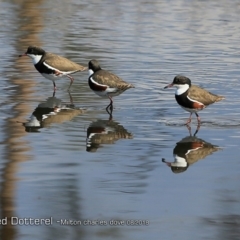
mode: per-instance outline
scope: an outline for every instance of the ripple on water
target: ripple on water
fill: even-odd
[[[222,119],[216,118],[215,120],[211,121],[201,121],[201,126],[212,128],[212,127],[219,128],[240,128],[240,121],[235,119],[236,120],[228,119]],[[176,126],[174,127],[186,126],[186,124],[187,118],[183,119],[180,119],[181,122],[174,120],[173,121],[166,119],[162,119],[158,122],[166,124],[168,126]],[[196,124],[197,126],[197,121],[192,120],[192,124]]]

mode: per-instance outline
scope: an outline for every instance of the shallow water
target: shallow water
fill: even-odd
[[[0,3],[0,17],[1,75],[0,104],[2,111],[0,122],[1,129],[0,162],[1,170],[0,219],[8,218],[8,225],[1,224],[1,238],[18,240],[35,239],[192,239],[240,239],[239,168],[240,109],[236,107],[240,101],[239,92],[239,70],[240,6],[238,1],[192,1],[188,0],[168,1],[123,1],[117,2],[107,1],[52,1],[4,1]],[[89,88],[87,82],[88,72],[76,73],[70,96],[67,91],[69,80],[63,79],[56,82],[58,88],[54,97],[52,83],[37,73],[29,58],[18,58],[19,54],[25,52],[27,47],[33,44],[41,46],[45,49],[87,66],[89,59],[97,58],[102,67],[118,75],[136,87],[115,98],[112,121],[105,110],[109,102],[95,95]],[[178,106],[174,98],[174,89],[163,89],[178,73],[188,76],[193,83],[225,97],[225,100],[210,106],[199,113],[203,123],[194,137],[197,123],[194,115],[190,132],[184,124],[189,114]],[[175,162],[173,154],[185,154],[189,147],[189,163],[187,167],[175,168],[168,167]],[[44,121],[36,128],[26,126],[36,116],[41,119],[41,114],[34,115],[37,111],[44,112]],[[51,220],[50,224],[28,225],[24,218]],[[11,217],[20,221],[11,223]],[[197,151],[190,150],[197,147]]]

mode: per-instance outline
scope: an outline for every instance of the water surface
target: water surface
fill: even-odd
[[[39,0],[35,1],[4,1],[0,3],[1,41],[1,106],[2,112],[0,120],[1,134],[0,154],[1,158],[1,219],[6,217],[42,219],[52,218],[52,225],[9,224],[1,227],[2,239],[147,239],[240,239],[239,213],[239,161],[240,111],[237,107],[239,102],[239,69],[240,7],[237,1],[193,1],[189,0],[167,1],[122,1],[118,2],[106,1],[73,1],[68,2]],[[75,74],[70,96],[67,91],[69,80],[63,79],[56,82],[58,89],[53,98],[53,84],[41,76],[34,68],[29,58],[17,58],[33,44],[87,66],[89,60],[96,58],[104,69],[109,70],[136,86],[114,99],[113,117],[110,121],[105,109],[109,100],[100,98],[89,89],[87,82],[88,72]],[[184,124],[189,114],[178,106],[174,98],[174,89],[162,90],[179,73],[191,78],[192,82],[217,94],[224,95],[227,99],[209,107],[200,113],[202,125],[194,139],[197,121],[194,116],[190,133]],[[175,173],[162,159],[174,163],[173,152],[179,142],[187,138],[188,144],[183,147],[196,145],[195,140],[208,147],[197,152],[191,160],[187,168]],[[36,129],[26,129],[23,124],[29,121],[36,109],[50,99],[56,101],[61,111],[55,115],[55,109],[51,109],[49,117]],[[60,223],[64,219],[76,221],[77,226],[72,226],[70,222]],[[132,226],[130,220],[135,220],[140,226]],[[62,109],[65,105],[71,109]]]

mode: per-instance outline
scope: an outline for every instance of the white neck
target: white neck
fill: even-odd
[[[28,55],[32,60],[33,64],[35,65],[41,60],[42,56],[43,55],[38,55],[28,54]]]
[[[175,93],[176,95],[180,95],[184,93],[189,89],[189,85],[187,84],[178,84],[180,85],[175,84],[174,86],[177,88]]]
[[[90,69],[88,70],[89,76],[90,77],[93,73],[94,75],[94,71]]]
[[[171,163],[171,166],[182,167],[186,167],[187,165],[186,159],[178,156],[179,155],[174,155],[175,162]]]
[[[26,125],[24,126],[31,127],[31,126],[34,127],[39,127],[40,125],[40,123],[34,115],[32,115],[30,121],[26,123]]]

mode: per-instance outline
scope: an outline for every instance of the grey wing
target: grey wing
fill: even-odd
[[[94,77],[95,80],[100,84],[107,85],[112,88],[120,88],[126,89],[134,86],[126,82],[116,75],[110,72],[103,70],[99,70],[95,76]]]
[[[188,96],[192,99],[200,102],[207,106],[208,105],[213,103],[217,101],[218,101],[219,97],[222,97],[217,95],[216,95],[206,90],[194,85],[192,85],[188,94]]]
[[[187,162],[190,164],[192,164],[197,161],[201,159],[203,159],[209,155],[210,155],[215,152],[219,150],[221,150],[221,148],[217,146],[209,145],[211,146],[206,146],[204,145],[203,147],[198,149],[194,151],[192,151],[188,154],[187,155]]]
[[[48,53],[48,57],[45,61],[45,63],[61,71],[68,72],[73,72],[82,71],[86,69],[86,67],[84,67],[64,57],[50,53]]]

